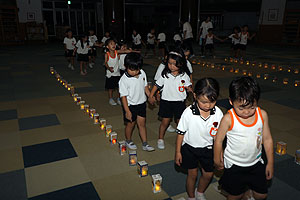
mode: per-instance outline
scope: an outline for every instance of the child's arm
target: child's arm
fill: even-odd
[[[274,171],[274,158],[273,145],[273,141],[270,130],[267,113],[263,110],[261,110],[262,116],[264,121],[263,132],[263,141],[264,147],[266,154],[268,162],[266,166],[266,179],[268,180],[272,179]]]
[[[249,36],[248,39],[251,40],[252,40],[252,38],[256,36],[256,33],[252,34],[252,36]]]
[[[122,96],[121,99],[123,107],[125,111],[125,117],[130,121],[132,121],[132,114],[129,108],[127,98],[126,96]]]
[[[114,72],[113,67],[109,67],[108,62],[108,56],[109,55],[105,54],[105,65],[106,67],[110,72]],[[127,99],[126,98],[126,100],[127,100]]]
[[[222,42],[224,41],[215,35],[213,35],[214,39],[216,39]]]
[[[117,53],[120,54],[127,54],[132,52],[136,53],[140,53],[140,51],[132,50],[133,49],[128,49],[126,50],[117,50]]]
[[[154,95],[158,88],[156,85],[154,85],[149,95],[148,99],[149,103],[153,105],[155,102],[156,101]]]
[[[181,148],[184,136],[185,135],[177,134],[176,144],[175,157],[175,163],[179,166],[181,165],[182,161]]]
[[[231,117],[229,113],[227,113],[222,119],[220,123],[220,125],[218,129],[214,144],[214,162],[218,170],[220,170],[224,168],[223,157],[223,150],[222,146],[224,138],[225,138],[226,134],[230,127],[232,122],[231,121]]]
[[[148,86],[149,85],[145,86],[145,92],[148,98],[150,97],[150,91]]]

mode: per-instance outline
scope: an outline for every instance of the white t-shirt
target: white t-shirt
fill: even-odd
[[[212,22],[209,21],[207,24],[205,21],[203,21],[200,27],[200,30],[202,27],[202,31],[201,38],[203,38],[204,39],[208,33],[208,29],[211,28],[213,28],[213,26]]]
[[[232,44],[234,44],[235,45],[240,43],[240,33],[238,33],[238,39],[234,37],[235,33],[234,33],[229,36],[227,37],[232,39]]]
[[[233,109],[229,110],[231,117],[232,121],[232,125],[226,134],[227,138],[227,143],[226,147],[224,151],[224,168],[230,168],[234,164],[238,166],[245,167],[253,166],[260,161],[263,163],[262,156],[261,158],[262,152],[263,123],[263,120],[260,109],[261,108],[257,107],[255,115],[255,120],[253,124],[245,126],[240,120]]]
[[[112,72],[107,69],[106,72],[106,77],[110,78],[112,76],[120,76],[119,60],[119,58],[116,50],[115,52],[115,56],[113,57],[110,56],[109,52],[106,52],[107,56],[108,56],[108,60],[107,63],[109,67],[113,67],[114,72]]]
[[[214,39],[213,35],[209,36],[207,33],[206,38],[206,45],[209,44],[213,44],[214,43],[213,40]]]
[[[119,57],[119,66],[121,70],[125,70],[126,69],[124,65],[125,58],[127,54],[120,54]]]
[[[181,116],[176,132],[179,134],[184,135],[183,141],[182,145],[187,144],[195,148],[201,148],[208,147],[212,148],[213,142],[213,138],[216,134],[221,120],[223,116],[222,112],[216,105],[213,112],[211,110],[211,115],[206,119],[201,116],[199,108],[197,104],[193,103],[191,106],[187,107]]]
[[[119,89],[120,97],[127,96],[128,106],[132,105],[136,105],[144,103],[147,100],[145,92],[145,88],[147,85],[148,84],[147,81],[146,73],[142,70],[140,70],[140,75],[139,73],[138,77],[134,77],[130,76],[127,72],[124,73],[119,82]]]
[[[176,43],[176,41],[181,41],[182,40],[180,35],[179,34],[175,34],[173,38],[173,39]]]
[[[189,22],[185,22],[183,25],[183,34],[186,30],[186,33],[185,38],[182,39],[194,38],[193,37],[192,28]]]
[[[150,44],[154,44],[155,40],[155,35],[153,35],[150,33],[148,33],[147,38],[147,42]],[[150,38],[151,36],[152,38]],[[152,37],[152,36],[153,36],[154,37]]]
[[[74,50],[76,43],[76,39],[74,37],[72,38],[65,37],[63,43],[64,44],[65,44],[67,49],[70,50]]]
[[[240,36],[240,44],[247,45],[247,41],[249,37],[249,33],[247,31],[244,35],[243,31]]]
[[[132,33],[132,37],[134,45],[140,45],[141,43],[141,38],[140,34],[137,34],[135,37]]]
[[[98,41],[98,39],[96,35],[95,35],[91,35],[93,36],[89,36],[89,40],[91,44],[89,45],[92,46]]]
[[[101,41],[101,42],[105,44],[105,43],[108,38],[104,36]]]
[[[164,63],[161,63],[158,67],[154,77],[154,81],[157,81],[161,76],[163,69],[164,71],[165,65]],[[187,60],[187,67],[191,75],[193,72],[193,71],[191,63]]]
[[[156,82],[156,86],[163,89],[161,99],[168,101],[183,101],[185,100],[187,96],[185,87],[191,86],[192,84],[190,81],[190,77],[185,73],[175,76],[170,73],[169,73],[165,76],[160,76]],[[166,77],[167,75],[168,77],[168,78]]]
[[[81,40],[79,40],[76,45],[77,49],[77,53],[80,54],[88,54],[88,50],[91,49],[87,47],[87,45],[88,47],[87,42],[83,43],[84,48],[82,48],[81,44]]]
[[[158,37],[156,38],[160,41],[158,42],[165,42],[166,41],[166,37],[165,33],[159,33]]]

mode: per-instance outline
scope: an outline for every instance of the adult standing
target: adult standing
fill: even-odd
[[[193,41],[193,34],[191,24],[187,21],[186,20],[184,24],[182,21],[183,25],[183,43],[189,47],[190,49],[191,56],[195,55],[194,54],[192,45]]]
[[[203,57],[204,55],[204,47],[206,42],[205,42],[207,34],[208,34],[208,30],[209,28],[213,28],[213,25],[211,21],[210,17],[207,17],[205,21],[203,21],[200,27],[200,30],[198,35],[199,43],[201,47],[201,53]]]

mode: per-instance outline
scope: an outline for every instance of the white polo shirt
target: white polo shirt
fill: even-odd
[[[104,36],[101,41],[101,42],[105,44],[105,43],[108,38]]]
[[[155,35],[150,34],[152,33],[148,33],[147,38],[147,42],[150,44],[154,44],[155,40],[155,39]],[[153,36],[154,36],[153,38],[152,35]],[[152,38],[150,38],[151,36]]]
[[[156,85],[158,88],[163,90],[162,94],[161,99],[168,101],[183,101],[185,100],[187,96],[185,87],[191,86],[192,84],[190,81],[190,77],[185,73],[175,76],[170,73],[169,73],[165,76],[160,76],[158,80],[156,81]],[[166,77],[167,75],[168,77],[168,78]]]
[[[128,106],[132,105],[136,105],[145,103],[147,99],[146,96],[145,91],[145,87],[148,85],[147,80],[146,73],[142,70],[140,70],[140,75],[139,73],[138,77],[134,77],[130,76],[127,72],[124,73],[119,82],[119,89],[120,97],[124,97],[123,96],[127,97],[128,105]]]
[[[165,42],[166,41],[166,37],[165,33],[159,33],[158,37],[156,38],[161,42]]]
[[[173,38],[173,39],[176,43],[176,41],[181,41],[182,40],[180,35],[179,34],[175,34]]]
[[[87,42],[83,43],[84,48],[82,48],[81,44],[81,40],[79,40],[76,45],[78,55],[79,54],[88,54],[89,47],[88,49],[87,45],[88,47]]]
[[[93,46],[98,40],[97,36],[95,35],[91,35],[93,36],[89,36],[89,40],[91,44],[89,45]]]
[[[183,141],[182,145],[187,144],[195,148],[202,148],[214,145],[213,144],[213,136],[215,136],[219,126],[221,120],[223,116],[222,112],[217,106],[211,111],[211,115],[207,118],[203,118],[200,114],[200,110],[197,104],[193,103],[191,106],[187,107],[181,116],[176,132],[179,134],[184,135]]]
[[[200,27],[201,28],[202,28],[201,38],[205,39],[207,34],[208,34],[208,30],[209,28],[213,28],[213,25],[211,21],[210,23],[210,21],[206,23],[207,22],[203,21]]]
[[[189,22],[185,22],[183,25],[183,34],[186,30],[186,33],[185,38],[182,39],[194,38],[193,37],[192,28]]]
[[[161,77],[161,74],[165,67],[165,64],[163,63],[161,63],[158,67],[154,77],[155,82],[156,81],[160,78],[158,77]],[[193,73],[193,71],[191,63],[187,60],[187,67],[191,74]]]
[[[65,44],[67,49],[70,50],[74,50],[76,43],[76,39],[74,37],[72,38],[65,37],[63,43],[64,44]]]
[[[120,57],[119,62],[119,67],[121,70],[125,70],[126,69],[124,65],[125,58],[127,54],[120,54],[119,59]]]
[[[134,45],[140,45],[141,43],[141,38],[140,34],[137,34],[135,37],[132,33],[132,37]]]
[[[235,33],[232,34],[227,37],[232,39],[232,44],[234,44],[235,45],[240,43],[240,37],[241,33],[238,33],[238,39],[234,37]]]

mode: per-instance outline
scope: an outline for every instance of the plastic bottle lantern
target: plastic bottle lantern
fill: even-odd
[[[115,132],[111,132],[110,135],[110,143],[113,145],[117,143],[117,133]]]
[[[138,162],[137,170],[140,177],[143,177],[148,176],[148,165],[146,161],[142,161]]]
[[[106,132],[106,137],[109,137],[112,131],[112,126],[110,125],[106,125],[106,130],[105,134]]]
[[[89,111],[89,116],[92,120],[94,116],[94,115],[96,112],[97,111],[93,108],[90,108]]]
[[[134,166],[137,165],[137,152],[135,151],[129,151],[129,164],[130,166]]]
[[[285,155],[287,150],[287,144],[285,142],[279,141],[281,142],[277,142],[276,145],[276,154],[281,155]]]
[[[81,99],[82,98],[78,96],[77,99],[76,105],[80,105]]]
[[[152,175],[152,187],[153,193],[157,193],[161,192],[162,178],[160,174],[154,174],[156,175]]]
[[[125,155],[127,151],[127,149],[125,141],[120,141],[119,144],[119,151],[120,155]]]
[[[85,104],[84,107],[84,112],[87,113],[88,113],[89,109],[90,106],[87,104]]]

